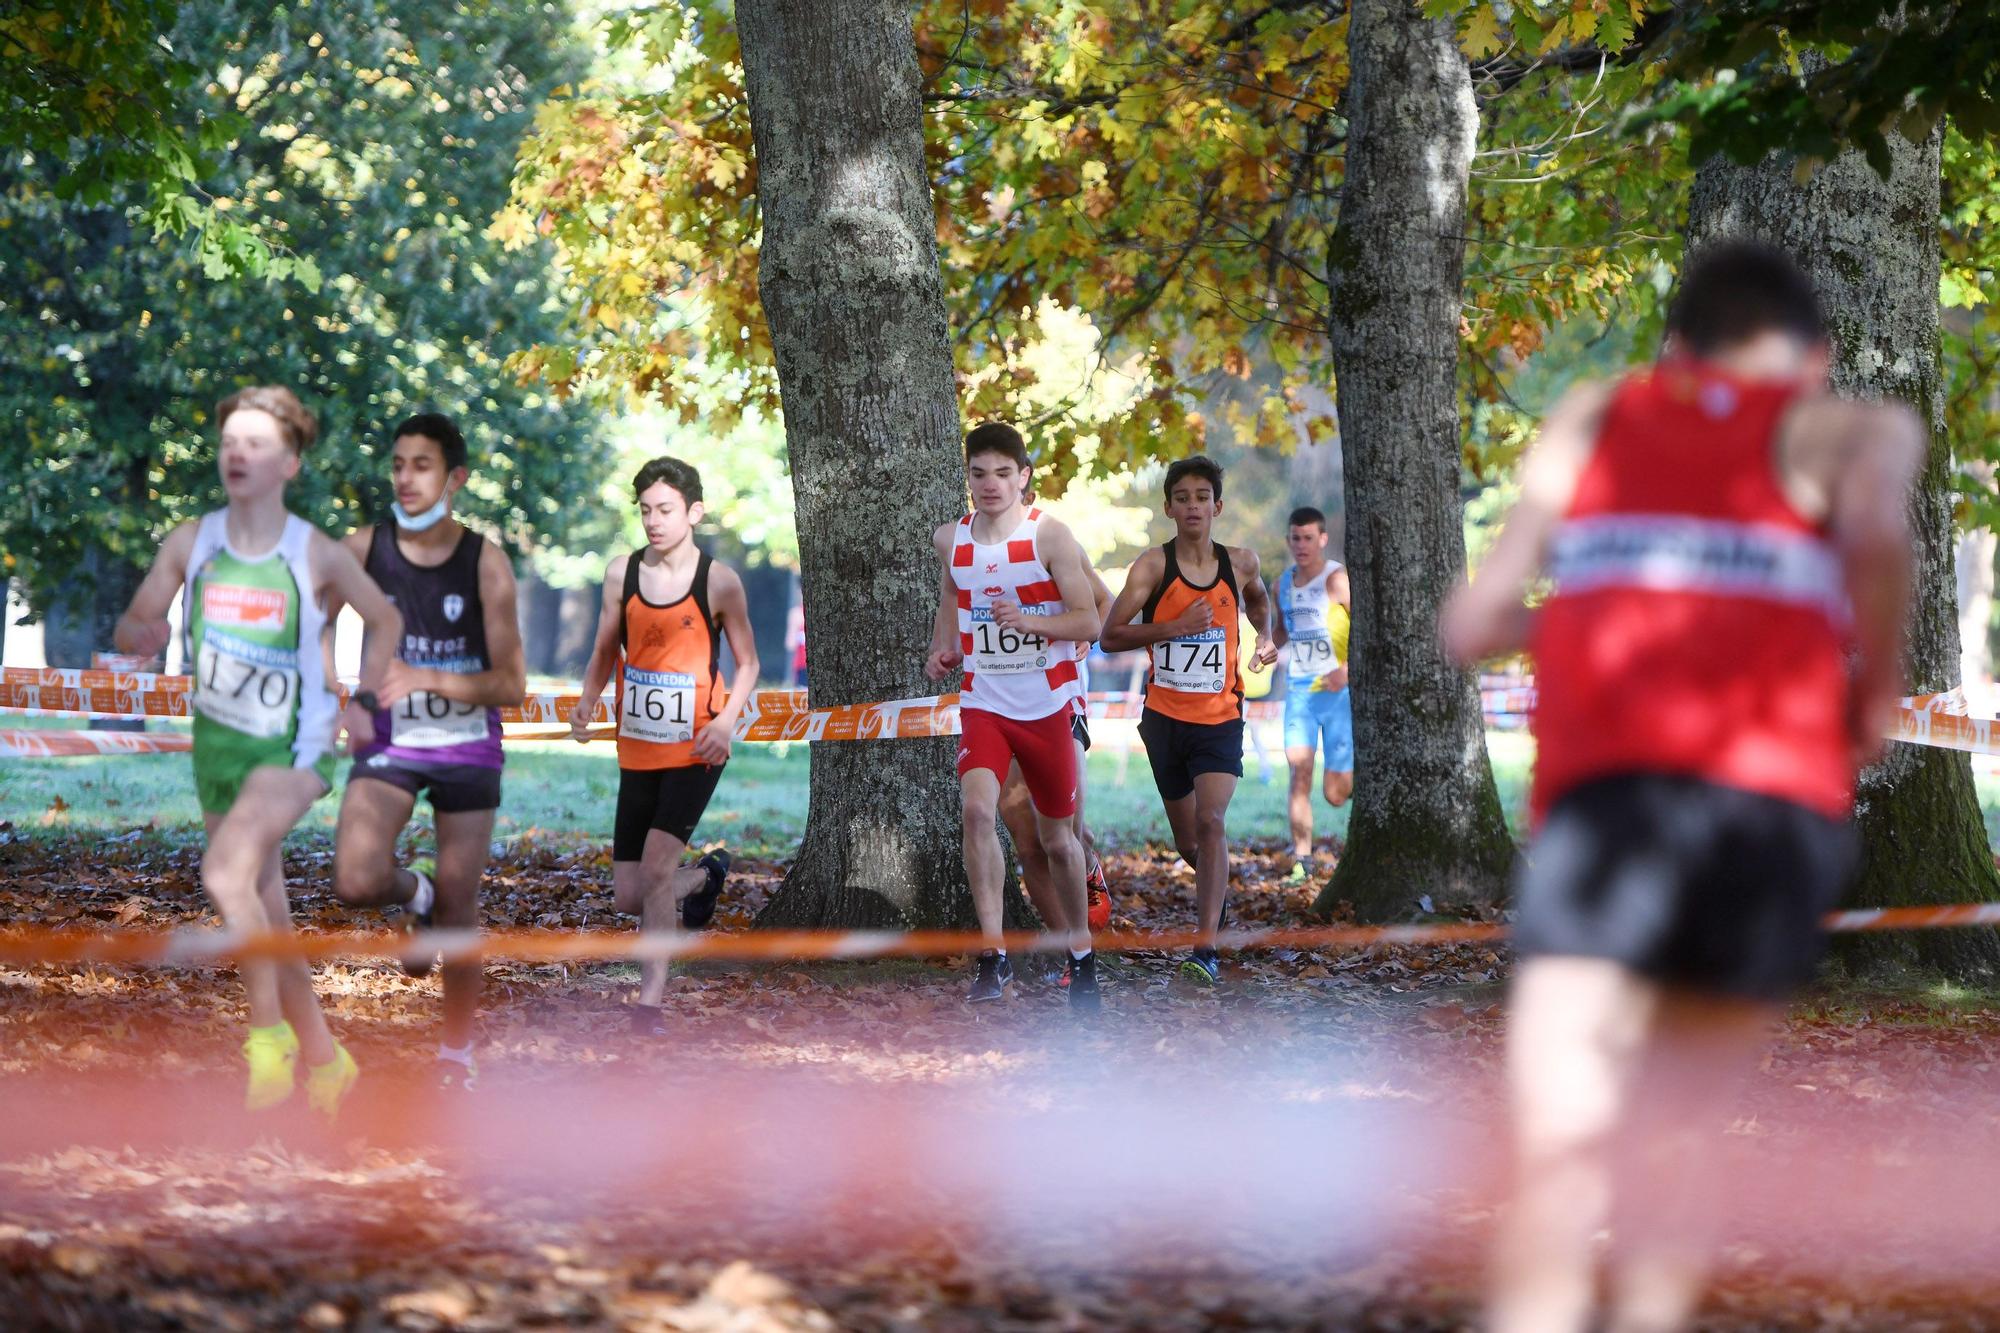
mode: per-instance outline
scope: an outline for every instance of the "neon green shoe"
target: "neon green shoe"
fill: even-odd
[[[268,1027],[252,1028],[242,1047],[244,1058],[250,1068],[245,1100],[246,1111],[257,1112],[270,1109],[288,1100],[294,1089],[299,1044],[290,1023],[282,1022]]]
[[[1288,874],[1284,878],[1284,882],[1288,884],[1300,884],[1306,881],[1309,874],[1306,863],[1303,859],[1295,859]]]
[[[309,1104],[314,1111],[324,1114],[330,1120],[336,1117],[341,1103],[359,1078],[358,1065],[346,1048],[336,1041],[334,1059],[322,1065],[309,1066],[306,1081]]]

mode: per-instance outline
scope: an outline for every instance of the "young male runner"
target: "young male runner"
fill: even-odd
[[[1514,1211],[1497,1247],[1491,1326],[1503,1333],[1553,1333],[1586,1327],[1593,1307],[1592,1243],[1617,1177],[1616,1257],[1609,1328],[1668,1329],[1685,1322],[1700,1294],[1708,1242],[1693,1218],[1716,1203],[1702,1187],[1700,1135],[1720,1133],[1722,1103],[1768,1037],[1781,999],[1811,977],[1822,948],[1818,917],[1836,903],[1857,856],[1849,821],[1857,765],[1875,755],[1901,687],[1901,651],[1912,564],[1906,493],[1923,453],[1922,430],[1906,408],[1848,402],[1828,392],[1824,322],[1810,282],[1781,252],[1744,243],[1718,243],[1696,258],[1669,313],[1667,350],[1658,364],[1609,385],[1573,388],[1550,414],[1524,466],[1521,497],[1476,582],[1453,597],[1441,621],[1446,647],[1462,663],[1527,646],[1536,659],[1538,760],[1530,806],[1539,828],[1517,887],[1519,967],[1512,992],[1508,1057],[1519,1178]],[[1537,614],[1523,605],[1528,588],[1546,572],[1555,590]]]
[[[352,905],[403,905],[407,922],[418,926],[477,927],[479,885],[488,860],[501,787],[502,751],[499,706],[520,703],[525,689],[525,663],[515,613],[516,583],[504,549],[457,522],[452,505],[468,476],[466,441],[449,417],[429,412],[411,417],[395,428],[392,452],[393,520],[351,533],[344,542],[403,615],[403,629],[384,687],[397,701],[374,714],[374,742],[357,750],[341,805],[332,878],[337,896]],[[480,962],[447,962],[443,972],[444,1018],[435,1068],[440,1087],[469,1091],[477,1085],[472,1032],[483,978]],[[398,868],[395,845],[421,794],[427,795],[435,818],[436,851]],[[429,957],[404,961],[413,976],[430,971]]]
[[[1011,765],[1000,795],[999,814],[1013,841],[1020,868],[1023,890],[1050,930],[1068,930],[1062,899],[1056,891],[1046,848],[1041,842],[1031,797],[1017,761]],[[1073,823],[1086,865],[1086,922],[1091,931],[1105,928],[1109,923],[1111,903],[1102,865],[1084,815],[1087,753],[1091,747],[1087,703],[1089,689],[1088,644],[1079,642],[1076,647],[1079,692],[1071,719],[1071,731],[1077,750],[1077,810]],[[1102,618],[1113,600],[1109,589],[1085,556],[1085,566],[1093,592],[1093,603]],[[1070,967],[1066,964],[1059,984],[1070,985]]]
[[[173,529],[113,634],[118,650],[144,658],[156,657],[172,638],[167,615],[177,591],[183,592],[183,616],[193,677],[193,769],[207,834],[201,883],[230,931],[249,934],[291,928],[282,864],[282,841],[310,805],[331,789],[335,732],[344,726],[352,747],[372,740],[373,689],[393,694],[386,675],[401,619],[352,554],[285,508],[284,492],[317,434],[317,423],[287,388],[263,386],[239,390],[216,407],[226,507]],[[244,960],[238,965],[249,1007],[247,1109],[274,1108],[293,1094],[297,1061],[303,1054],[310,1107],[331,1118],[359,1075],[354,1059],[327,1029],[304,960]],[[343,712],[334,693],[326,604],[337,599],[354,606],[375,640],[362,659],[360,691]]]
[[[933,538],[942,566],[939,607],[925,670],[936,681],[965,666],[957,770],[961,782],[964,860],[978,921],[991,946],[981,954],[969,1002],[998,1000],[1014,974],[1002,944],[1004,867],[995,821],[1001,785],[1011,766],[1018,762],[1029,796],[1061,919],[1050,926],[1069,931],[1071,1008],[1093,1013],[1102,1005],[1087,922],[1084,859],[1072,821],[1078,809],[1079,769],[1071,724],[1080,684],[1074,646],[1097,636],[1099,621],[1081,548],[1065,526],[1029,503],[1032,467],[1020,433],[1002,422],[977,426],[966,438],[966,467],[973,512],[936,530]]]
[[[1316,752],[1324,750],[1323,797],[1332,808],[1343,806],[1352,795],[1354,748],[1346,656],[1350,595],[1348,575],[1340,564],[1325,557],[1328,537],[1324,512],[1312,507],[1299,507],[1288,517],[1287,547],[1294,563],[1280,574],[1275,594],[1280,619],[1274,627],[1277,647],[1289,647],[1284,715],[1285,750],[1290,772],[1288,815],[1295,859],[1288,878],[1293,882],[1304,880],[1312,853],[1312,779]]]
[[[605,578],[599,628],[570,726],[577,741],[587,740],[599,697],[616,667],[620,785],[612,853],[616,910],[639,915],[641,933],[674,933],[676,916],[691,930],[709,924],[732,858],[718,849],[684,869],[679,863],[730,757],[733,728],[757,684],[759,665],[743,584],[736,572],[695,547],[692,532],[703,516],[702,487],[697,469],[674,457],[659,457],[642,466],[632,483],[648,544],[637,552],[610,560]],[[665,1035],[662,1001],[669,968],[665,961],[645,961],[631,1018],[635,1032],[648,1036]],[[720,645],[725,635],[736,666],[725,696],[720,673]]]
[[[1100,642],[1108,652],[1147,648],[1151,662],[1139,729],[1180,855],[1195,868],[1198,924],[1206,940],[1182,965],[1182,974],[1198,985],[1214,985],[1220,972],[1215,942],[1223,918],[1229,865],[1225,815],[1242,770],[1244,725],[1238,637],[1239,607],[1254,629],[1253,661],[1267,665],[1275,660],[1270,604],[1253,550],[1214,543],[1210,530],[1223,505],[1223,467],[1203,455],[1177,460],[1166,473],[1164,511],[1176,524],[1176,536],[1161,547],[1150,549],[1133,565],[1105,623]]]

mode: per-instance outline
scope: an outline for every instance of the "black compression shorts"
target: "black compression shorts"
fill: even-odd
[[[640,861],[649,831],[660,829],[684,844],[690,843],[695,829],[720,780],[724,766],[696,765],[653,770],[620,769],[620,784],[614,830],[613,861]]]

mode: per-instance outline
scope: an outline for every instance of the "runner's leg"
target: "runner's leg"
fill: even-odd
[[[311,804],[325,793],[325,784],[313,770],[264,766],[251,771],[227,814],[206,816],[209,835],[200,873],[204,889],[231,931],[258,932],[289,926],[288,913],[273,917],[262,889],[265,875],[283,840]],[[248,998],[251,1026],[265,1029],[286,1019],[280,981],[281,965],[270,961],[245,960],[238,965]],[[324,1024],[307,1018],[312,1033],[294,1028],[309,1063],[322,1063],[333,1055]],[[309,973],[301,959],[294,967],[307,976],[307,995],[311,995]],[[317,1016],[317,1001],[310,1006]]]
[[[999,778],[988,768],[969,768],[961,776],[963,856],[978,923],[989,950],[1003,947],[1003,914],[1004,862],[995,827],[999,794]]]
[[[1317,749],[1309,746],[1288,746],[1286,753],[1289,768],[1288,815],[1293,854],[1296,861],[1305,862],[1312,853],[1313,814],[1310,796]],[[1333,775],[1329,773],[1326,780],[1330,783]]]
[[[1631,1072],[1656,1006],[1659,988],[1609,959],[1546,955],[1523,962],[1510,995],[1506,1054],[1514,1140],[1514,1201],[1496,1243],[1489,1328],[1494,1333],[1568,1333],[1588,1327],[1594,1288],[1593,1237],[1607,1217],[1611,1192],[1610,1151],[1626,1102]]]
[[[304,959],[275,960],[282,1011],[299,1041],[301,1053],[308,1064],[323,1064],[333,1058],[333,1039],[314,991],[310,964]],[[283,872],[281,847],[272,848],[259,875],[259,897],[270,929],[276,933],[292,934],[293,926]]]
[[[1770,1041],[1782,1013],[1778,1005],[1669,989],[1662,994],[1631,1099],[1633,1125],[1623,1147],[1615,1229],[1619,1251],[1614,1263],[1609,1328],[1614,1333],[1662,1333],[1685,1326],[1702,1294],[1716,1225],[1714,1175],[1690,1166],[1713,1158],[1710,1146],[1724,1128],[1728,1105]]]
[[[1231,773],[1207,772],[1196,775],[1192,797],[1194,832],[1199,858],[1196,862],[1196,899],[1199,927],[1211,948],[1215,941],[1228,888],[1229,852],[1226,829],[1226,813],[1239,779]]]
[[[473,929],[478,926],[479,889],[490,855],[496,810],[436,812],[437,855],[435,922],[441,928]],[[460,1049],[471,1045],[483,978],[483,964],[478,958],[448,961],[443,966],[443,1002],[442,1045]]]
[[[388,781],[350,774],[342,797],[336,833],[333,873],[334,891],[342,902],[355,906],[380,907],[408,903],[418,886],[414,875],[397,864],[396,842],[414,812],[416,795]]]
[[[703,868],[679,866],[687,843],[663,830],[656,828],[648,830],[639,861],[614,862],[614,905],[618,911],[639,916],[641,934],[677,934],[681,900],[707,882]],[[640,962],[641,985],[637,1002],[644,1006],[659,1007],[671,966],[664,960],[648,959]]]
[[[1069,928],[1059,896],[1054,892],[1049,863],[1026,786],[1020,775],[1018,763],[1010,766],[1007,782],[1000,789],[998,813],[1013,842],[1024,891],[1046,927],[1061,932]]]

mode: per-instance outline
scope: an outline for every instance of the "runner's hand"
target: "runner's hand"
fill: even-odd
[[[572,739],[579,743],[584,743],[590,740],[591,719],[596,710],[596,698],[579,700],[572,710],[570,720]]]
[[[392,659],[382,678],[382,682],[375,691],[379,702],[385,707],[392,707],[412,693],[433,688],[429,669],[412,666],[400,659]]]
[[[1325,691],[1336,691],[1346,688],[1349,683],[1349,673],[1347,665],[1343,664],[1322,674],[1319,681],[1319,688]]]
[[[730,757],[733,737],[731,727],[725,726],[719,720],[711,722],[699,730],[693,743],[693,756],[702,763],[711,766],[719,766],[726,763]]]
[[[1270,640],[1260,635],[1256,637],[1252,661],[1256,667],[1266,667],[1274,664],[1278,651],[1277,646]]]
[[[926,657],[925,673],[928,678],[934,681],[941,680],[961,669],[964,661],[964,654],[954,650],[934,651]]]
[[[375,741],[376,733],[373,713],[351,699],[342,711],[340,721],[346,735],[345,752],[351,756]]]
[[[1202,632],[1212,627],[1214,623],[1213,607],[1204,599],[1196,602],[1174,622],[1177,637]]]
[[[1012,599],[997,599],[991,603],[993,622],[1002,629],[1023,633],[1032,633],[1033,629],[1028,616],[1024,613],[1020,604]]]
[[[172,628],[168,619],[148,620],[129,616],[126,620],[127,637],[132,656],[147,659],[153,658],[163,652],[172,639]]]

